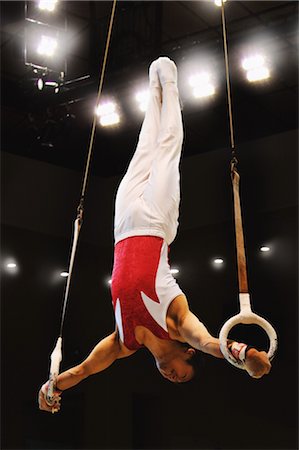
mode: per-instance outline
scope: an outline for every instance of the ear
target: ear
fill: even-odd
[[[194,348],[188,348],[186,352],[188,355],[193,356],[195,355],[196,351]]]

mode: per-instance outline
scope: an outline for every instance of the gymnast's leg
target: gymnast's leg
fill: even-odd
[[[180,196],[180,181],[179,166],[183,137],[183,129],[177,84],[177,70],[175,64],[168,58],[160,58],[157,62],[159,78],[162,86],[162,107],[160,119],[160,129],[157,141],[158,147],[156,151],[147,185],[144,192],[144,198],[147,203],[151,204],[154,214],[160,217],[165,231],[166,240],[169,245],[172,242],[176,234],[178,221]]]
[[[160,128],[161,100],[161,87],[157,72],[157,60],[151,64],[149,71],[149,84],[150,96],[148,105],[136,149],[126,173],[119,186],[116,198],[115,207],[115,219],[116,227],[123,215],[126,213],[128,206],[142,194],[147,183],[150,173],[153,161],[155,157],[157,149],[157,141]]]

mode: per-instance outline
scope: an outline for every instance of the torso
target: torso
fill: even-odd
[[[112,295],[115,314],[120,340],[128,350],[136,350],[143,345],[144,336],[150,333],[157,339],[181,340],[177,326],[177,317],[178,309],[182,308],[183,304],[187,304],[184,296],[170,272],[168,261],[168,248],[162,238],[151,236],[139,236],[126,239],[116,244],[114,266],[112,280]]]

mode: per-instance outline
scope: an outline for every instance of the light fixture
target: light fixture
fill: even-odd
[[[253,82],[264,80],[269,78],[270,76],[270,72],[268,68],[266,67],[262,67],[254,69],[253,69],[247,72],[247,77],[248,81]]]
[[[219,7],[223,6],[222,5],[222,3],[226,3],[227,0],[214,0],[215,5]]]
[[[269,69],[266,65],[266,62],[264,56],[260,54],[257,54],[243,59],[242,63],[242,67],[246,72],[246,76],[248,81],[253,82],[264,80],[269,78],[270,77],[270,73]]]
[[[45,84],[47,86],[54,87],[54,88],[58,87],[58,83],[54,81],[46,81]]]
[[[99,119],[100,123],[103,127],[115,125],[119,123],[120,121],[120,117],[118,113],[116,111],[116,104],[112,102],[109,102],[98,105],[95,112],[98,117],[99,115]]]
[[[171,268],[173,269],[170,269],[170,272],[173,274],[178,274],[179,273],[179,269],[175,268]]]
[[[218,265],[223,264],[224,260],[223,262],[223,259],[219,258],[216,258],[214,261],[214,263]]]
[[[211,81],[211,76],[210,74],[206,72],[201,72],[203,73],[199,73],[192,75],[189,79],[189,83],[190,85],[193,89],[193,94],[195,98],[202,98],[211,96],[215,94],[215,88]]]
[[[60,275],[60,276],[65,278],[69,276],[69,273],[64,271],[65,272],[61,272]]]
[[[42,35],[41,40],[38,46],[37,51],[38,54],[43,55],[48,57],[52,57],[54,54],[57,47],[57,40],[52,37],[48,36]]]
[[[54,11],[56,6],[57,0],[40,0],[38,5],[41,10],[46,10],[52,12]]]
[[[42,91],[41,90],[43,89],[44,85],[43,79],[41,78],[39,78],[37,82],[37,86],[38,90]]]
[[[17,263],[16,262],[13,258],[10,258],[5,261],[4,262],[3,266],[7,273],[9,273],[13,275],[15,275],[19,272],[19,268]]]
[[[261,252],[269,252],[270,251],[270,247],[266,246],[262,246],[260,249]]]
[[[109,286],[110,285],[112,284],[112,280],[110,278],[108,281]]]
[[[138,92],[135,96],[135,98],[139,106],[139,109],[143,112],[145,112],[147,108],[150,94],[149,91],[150,90],[145,90]]]

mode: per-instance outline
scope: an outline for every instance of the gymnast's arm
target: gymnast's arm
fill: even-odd
[[[114,361],[131,355],[136,351],[130,351],[120,343],[117,330],[115,332],[106,337],[99,342],[84,361],[80,364],[58,375],[56,384],[57,394],[58,395],[63,391],[74,386],[91,375],[95,374],[104,370],[113,364]],[[41,388],[39,392],[39,408],[43,410],[51,412],[53,407],[49,407],[45,401],[44,395]]]
[[[188,303],[185,297],[180,298],[180,305],[178,311],[178,330],[182,338],[194,348],[218,358],[224,358],[220,349],[220,343],[219,339],[212,336],[208,331],[204,324],[189,310]],[[251,347],[246,354],[246,370],[249,374],[251,376],[255,378],[259,378],[270,372],[271,365],[266,352],[257,350]]]

